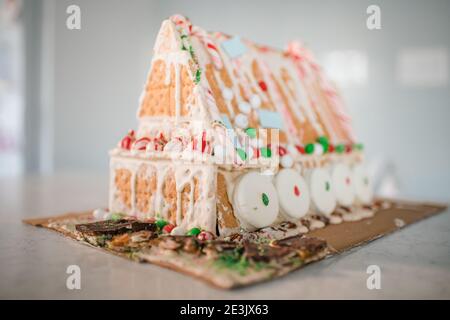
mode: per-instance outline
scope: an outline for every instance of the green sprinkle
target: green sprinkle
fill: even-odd
[[[307,144],[305,147],[305,152],[308,154],[312,154],[314,151],[314,144],[310,143],[311,144]]]
[[[110,220],[116,221],[121,220],[124,216],[124,214],[120,213],[113,213],[111,216]]]
[[[255,138],[256,136],[256,129],[254,128],[247,128],[245,131],[247,135],[251,138]]]
[[[186,233],[186,235],[191,236],[198,236],[196,235],[200,234],[201,230],[198,228],[195,227],[191,229]]]
[[[184,44],[182,44],[181,49],[182,50],[187,51],[187,49]]]
[[[269,198],[266,193],[262,193],[262,201],[265,206],[268,206],[269,204]]]
[[[354,149],[361,151],[362,151],[364,147],[363,144],[359,143],[353,145]]]
[[[335,148],[336,153],[343,153],[345,150],[345,145],[343,144],[338,144]]]
[[[188,36],[184,34],[182,34],[181,37],[181,39],[187,38]]]
[[[239,156],[242,160],[246,160],[247,159],[247,155],[245,151],[239,148],[236,150]]]
[[[328,145],[329,143],[328,138],[324,136],[322,136],[318,138],[317,139],[316,141],[321,144],[323,145],[324,144]]]
[[[197,69],[195,76],[195,83],[198,84],[200,83],[201,77],[201,70],[199,69]]]
[[[326,191],[330,191],[330,183],[327,181],[325,184],[325,189]]]
[[[167,226],[168,222],[164,220],[158,220],[157,219],[156,224],[159,229],[162,229],[166,224]]]
[[[265,158],[269,158],[271,157],[271,153],[272,153],[271,149],[266,147],[264,147],[260,149],[261,153],[261,155]]]

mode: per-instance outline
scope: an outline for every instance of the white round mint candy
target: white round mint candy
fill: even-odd
[[[310,189],[311,199],[314,205],[316,210],[325,215],[330,215],[334,210],[336,206],[336,198],[333,190],[332,185],[331,177],[325,169],[321,168],[312,169],[312,170],[309,174],[308,180]]]
[[[249,114],[251,110],[251,105],[248,103],[244,101],[240,101],[242,102],[239,102],[238,107],[241,112],[245,114]]]
[[[105,210],[100,208],[99,209],[95,209],[93,212],[93,216],[95,220],[102,220],[105,214]]]
[[[180,226],[181,227],[176,227],[171,231],[171,235],[185,235],[186,233],[185,229]]]
[[[322,155],[324,153],[324,149],[323,145],[319,143],[315,143],[314,146],[314,155]]]
[[[237,115],[236,116],[234,119],[234,124],[239,128],[246,129],[248,126],[248,117],[245,115],[241,113]]]
[[[255,94],[251,96],[250,101],[251,107],[255,109],[259,108],[261,105],[261,97],[260,99],[259,95]]]
[[[300,218],[308,212],[310,205],[310,196],[308,187],[306,181],[301,177],[299,173],[292,169],[281,169],[275,178],[275,186],[278,193],[279,200],[282,213],[292,218]]]
[[[225,87],[225,88],[222,89],[222,96],[224,99],[229,101],[233,99],[233,91],[230,89]]]
[[[280,163],[283,168],[290,168],[292,167],[294,163],[293,159],[290,155],[286,154],[287,155],[282,156],[280,160]]]
[[[336,198],[339,204],[345,206],[350,206],[353,204],[355,197],[354,189],[352,179],[352,174],[348,166],[343,163],[339,163],[334,166],[332,170],[332,180]]]
[[[373,191],[371,183],[366,167],[362,164],[357,164],[353,169],[353,180],[356,197],[361,203],[366,204],[371,204],[373,197]]]
[[[237,182],[233,194],[233,207],[240,220],[243,222],[243,226],[249,229],[260,228],[268,226],[274,222],[277,217],[279,210],[279,206],[277,192],[275,188],[271,182],[269,177],[253,171],[242,175]]]

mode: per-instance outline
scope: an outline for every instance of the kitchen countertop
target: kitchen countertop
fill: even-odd
[[[141,299],[347,299],[383,299],[400,298],[450,299],[450,210],[443,213],[407,227],[395,233],[343,254],[320,261],[276,280],[245,288],[229,291],[216,289],[190,277],[152,265],[136,263],[89,247],[66,238],[52,231],[23,224],[22,219],[54,215],[74,211],[83,211],[107,205],[108,177],[99,175],[70,173],[41,177],[0,178],[0,298],[7,299]],[[81,270],[81,289],[69,290],[66,286],[68,265],[78,265]],[[378,265],[381,270],[381,289],[368,290],[366,283],[369,276],[366,272],[368,265]]]

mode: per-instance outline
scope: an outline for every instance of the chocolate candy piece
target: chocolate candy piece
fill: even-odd
[[[318,238],[301,236],[294,236],[272,242],[271,245],[276,248],[285,248],[287,247],[297,251],[301,251],[303,252],[302,256],[309,256],[313,255],[326,248],[327,245],[325,241]]]
[[[86,235],[92,236],[105,235],[113,235],[122,234],[128,232],[135,232],[143,230],[156,231],[156,226],[154,223],[142,222],[136,220],[122,219],[117,221],[109,220],[90,223],[84,224],[79,224],[75,226],[76,230]]]
[[[295,250],[293,250],[288,247],[274,247],[266,245],[260,245],[248,242],[244,244],[244,255],[246,258],[255,262],[267,262],[276,261],[293,256],[297,254]]]

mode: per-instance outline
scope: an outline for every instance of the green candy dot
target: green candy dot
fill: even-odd
[[[201,230],[198,228],[195,227],[191,229],[186,233],[186,235],[191,236],[198,236],[196,235],[200,234]]]
[[[246,152],[245,151],[241,149],[238,149],[236,150],[239,156],[242,160],[246,160],[247,156]]]
[[[266,147],[264,147],[260,149],[261,153],[261,155],[265,158],[269,158],[271,157],[271,153],[272,153],[271,149]]]
[[[354,149],[361,151],[362,151],[364,147],[363,144],[359,143],[355,144],[354,147],[353,145]]]
[[[321,144],[325,144],[328,145],[329,143],[328,138],[324,136],[320,136],[322,137],[318,137],[316,141]]]
[[[325,189],[327,192],[330,191],[330,183],[327,181],[325,184]]]
[[[308,154],[312,154],[314,151],[314,144],[310,143],[311,144],[307,144],[305,147],[305,152]]]
[[[262,201],[265,206],[268,206],[269,204],[269,198],[266,193],[262,193]]]
[[[163,220],[158,220],[155,222],[158,228],[161,229],[166,225],[168,224],[167,221]]]
[[[201,77],[201,70],[199,69],[197,69],[195,76],[195,82],[196,84],[200,83]]]
[[[343,153],[345,150],[345,145],[341,144],[338,144],[335,148],[336,153]]]
[[[117,221],[122,219],[125,215],[122,213],[113,213],[111,216],[110,220]]]
[[[251,138],[255,138],[256,136],[256,129],[254,128],[247,128],[245,131],[247,135]]]

